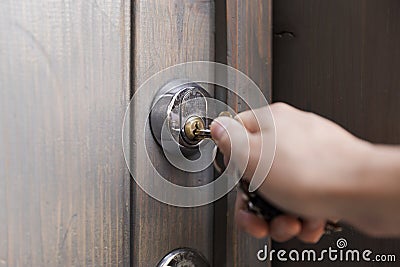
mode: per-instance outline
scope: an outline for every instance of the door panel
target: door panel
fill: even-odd
[[[373,142],[395,144],[400,144],[400,127],[399,123],[400,109],[400,77],[398,73],[400,66],[400,4],[397,0],[364,1],[331,0],[327,1],[309,0],[299,1],[282,0],[274,2],[274,83],[273,100],[287,102],[300,108],[318,113],[335,121],[358,136]],[[400,239],[377,239],[365,236],[357,232],[352,228],[347,228],[345,232],[325,237],[316,248],[336,247],[335,242],[340,237],[346,238],[350,248],[367,248],[377,252],[399,255]],[[306,246],[296,241],[281,244],[273,244],[276,249],[306,248],[316,246]],[[287,263],[273,262],[273,266],[312,266],[312,263]],[[325,262],[323,266],[354,266],[354,263]],[[379,266],[397,266],[396,263],[380,263]],[[374,264],[359,263],[363,266],[377,266]]]
[[[235,229],[233,218],[234,191],[224,199],[222,207],[216,207],[212,204],[195,208],[178,208],[163,204],[150,197],[131,180],[122,152],[121,139],[124,114],[131,97],[143,82],[158,71],[178,63],[197,60],[214,61],[217,57],[248,74],[260,87],[269,100],[271,87],[271,1],[221,1],[217,4],[227,13],[220,17],[215,12],[214,1],[188,0],[139,0],[131,1],[75,1],[32,1],[21,5],[8,0],[0,4],[0,95],[0,150],[0,207],[0,266],[155,266],[165,254],[176,248],[189,247],[199,250],[215,266],[257,266],[256,253],[268,240],[257,241]],[[178,184],[191,185],[210,182],[214,176],[212,167],[200,173],[190,174],[179,172],[167,162],[151,136],[135,129],[135,120],[146,107],[143,101],[133,102],[136,113],[131,114],[131,141],[145,142],[154,165]],[[135,162],[132,176],[150,177],[155,174],[143,159],[144,155],[136,155],[134,150],[129,152]],[[238,100],[232,95],[219,95],[238,111],[242,110]],[[225,44],[219,47],[220,55],[215,55],[215,31],[226,31],[217,38]],[[215,29],[215,20],[222,18],[228,18],[225,29]],[[221,232],[224,238],[218,241]]]
[[[0,266],[129,266],[129,175],[123,158],[121,142],[122,119],[129,99],[129,75],[130,1],[48,1],[38,0],[21,2],[11,1],[1,1],[0,6],[0,219]]]
[[[139,0],[134,2],[133,14],[134,18],[133,47],[133,84],[135,92],[144,81],[161,70],[176,64],[191,61],[201,60],[214,61],[214,1],[154,0]],[[135,182],[132,193],[132,260],[133,266],[155,266],[168,253],[175,248],[188,247],[198,249],[212,264],[213,256],[213,204],[195,208],[179,208],[162,203],[148,196]],[[132,139],[138,142],[146,142],[147,151],[152,160],[154,166],[173,182],[182,185],[190,186],[199,183],[204,184],[213,179],[213,171],[211,167],[200,173],[185,173],[172,166],[163,155],[163,152],[155,142],[147,127],[145,132],[135,129],[135,121],[151,108],[145,105],[144,99],[140,99],[134,103],[134,112],[132,120]],[[145,162],[145,155],[135,155],[135,151],[131,151],[134,161],[133,175],[145,177],[154,175],[154,169]],[[147,103],[155,97],[149,93]],[[170,77],[172,78],[185,78],[186,77]]]
[[[272,1],[259,0],[255,1],[227,0],[227,64],[241,71],[247,75],[255,82],[266,97],[267,101],[271,101],[272,69]],[[226,266],[269,266],[269,263],[262,262],[257,259],[257,252],[261,249],[263,249],[265,244],[269,244],[269,239],[263,239],[259,240],[239,230],[236,226],[234,219],[234,210],[236,195],[236,190],[234,190],[227,195],[227,237],[226,241],[227,249],[227,255]],[[234,94],[230,92],[227,96],[227,103],[238,112],[245,110],[245,104]]]

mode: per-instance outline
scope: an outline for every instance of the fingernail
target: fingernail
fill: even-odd
[[[310,230],[316,230],[320,228],[322,224],[322,222],[318,220],[313,220],[308,222],[308,226]]]

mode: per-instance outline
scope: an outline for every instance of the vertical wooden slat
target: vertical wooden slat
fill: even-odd
[[[214,235],[214,247],[213,251],[215,255],[212,267],[213,266],[226,266],[226,243],[227,231],[226,233],[227,221],[226,211],[227,205],[227,197],[223,197],[214,202],[214,227],[213,231]],[[226,8],[226,0],[220,0],[215,2],[215,62],[226,64],[227,62],[227,31]],[[226,92],[225,88],[221,88],[216,85],[214,97],[220,101],[226,104]],[[216,178],[220,175],[217,171],[214,174]]]
[[[14,1],[1,1],[0,6],[0,220],[0,266],[129,266],[129,176],[122,153],[121,138],[122,120],[129,98],[130,1],[48,1],[38,0],[18,3]]]
[[[272,48],[271,32],[272,26],[272,0],[245,1],[237,0],[227,0],[227,31],[228,65],[229,65],[245,73],[257,84],[264,94],[269,102],[271,98],[271,67],[272,60],[271,56]],[[267,263],[258,261],[256,254],[266,243],[270,243],[268,239],[258,240],[238,230],[234,221],[234,205],[237,192],[233,191],[227,197],[227,261],[226,266],[265,266]],[[236,95],[229,93],[226,102],[238,112],[242,111],[246,108]]]
[[[186,1],[182,0],[136,0],[134,4],[133,14],[135,27],[133,45],[134,53],[133,57],[134,89],[137,90],[142,83],[152,75],[163,69],[178,63],[199,60],[214,61],[214,2],[201,0]],[[178,208],[164,204],[150,197],[135,184],[133,191],[133,202],[134,207],[132,217],[133,221],[132,230],[132,260],[133,266],[156,266],[163,256],[174,249],[182,247],[190,247],[199,250],[211,263],[213,258],[212,235],[213,212],[212,205],[194,208]],[[147,148],[154,165],[167,176],[185,183],[202,182],[213,179],[213,170],[209,169],[200,173],[185,173],[175,168],[166,160],[161,151],[153,139],[148,128],[146,136],[141,130],[132,129],[132,138],[137,142],[146,142]],[[132,174],[144,177],[154,175],[153,166],[147,166],[144,162],[145,155],[135,155],[135,151],[132,152],[136,167]],[[133,114],[133,125],[137,116],[143,116],[142,111],[148,111],[150,107],[142,104],[151,101],[153,95],[149,94],[147,101],[140,100],[134,103],[137,113]]]

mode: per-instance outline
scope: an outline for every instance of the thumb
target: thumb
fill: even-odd
[[[234,119],[227,117],[218,117],[211,125],[211,134],[218,147],[225,157],[232,161],[243,177],[250,182],[249,191],[252,192],[258,188],[263,182],[267,176],[274,157],[275,147],[273,132],[261,132],[254,134],[248,132],[244,126]],[[263,136],[269,140],[268,142],[263,142]]]
[[[232,161],[237,168],[242,172],[246,169],[249,158],[250,151],[249,140],[249,134],[243,125],[234,119],[227,117],[219,117],[213,121],[210,127],[212,137],[215,142],[224,156]]]

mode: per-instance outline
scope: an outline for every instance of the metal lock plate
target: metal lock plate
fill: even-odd
[[[180,146],[183,151],[189,151],[197,148],[202,140],[201,139],[189,138],[185,132],[185,123],[196,118],[197,122],[192,126],[197,125],[203,127],[204,129],[208,127],[207,113],[208,109],[207,102],[207,98],[210,97],[209,93],[202,87],[196,83],[180,80],[173,80],[160,89],[154,99],[150,115],[150,125],[152,134],[160,146],[164,142],[174,141]],[[169,132],[169,136],[162,134],[163,128],[163,124]]]
[[[199,252],[193,249],[187,248],[180,248],[182,249],[177,249],[171,252],[165,256],[157,266],[158,267],[210,267],[210,266],[203,255]]]

